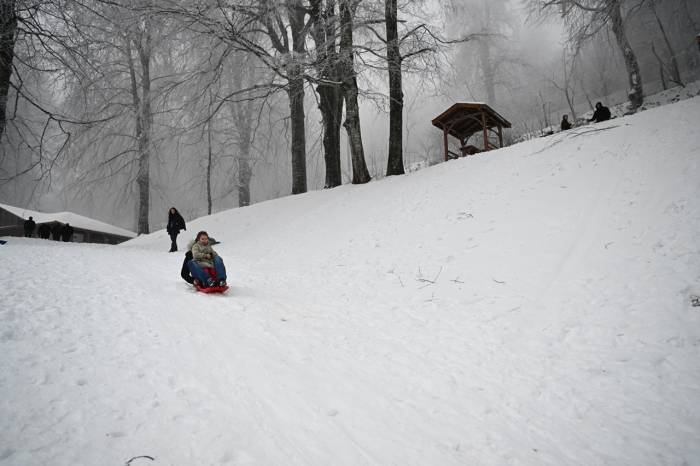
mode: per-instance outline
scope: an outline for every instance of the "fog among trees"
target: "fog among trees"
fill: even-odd
[[[47,212],[69,210],[145,234],[164,227],[169,206],[176,206],[186,219],[284,196],[407,173],[442,161],[442,134],[430,121],[455,102],[485,102],[514,124],[505,137],[509,143],[541,133],[567,113],[572,121],[580,120],[599,101],[609,105],[627,102],[630,113],[644,109],[644,96],[700,79],[700,3],[688,0],[114,0],[50,0],[46,1],[0,0],[0,202]]]

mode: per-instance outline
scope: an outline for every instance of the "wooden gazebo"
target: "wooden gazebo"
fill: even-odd
[[[443,131],[444,139],[444,152],[445,160],[473,154],[482,151],[473,145],[468,144],[469,138],[476,133],[481,133],[483,137],[483,150],[486,151],[503,146],[503,128],[511,128],[511,124],[494,110],[484,103],[456,103],[447,110],[432,120],[432,124]],[[452,135],[460,141],[460,154],[455,154],[448,149],[448,135]],[[489,132],[497,134],[498,146],[492,144],[489,140]]]

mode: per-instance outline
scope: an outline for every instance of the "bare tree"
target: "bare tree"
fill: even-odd
[[[369,182],[371,178],[366,164],[362,139],[358,98],[359,94],[354,62],[353,36],[354,20],[360,0],[340,0],[341,31],[339,64],[346,110],[346,119],[343,124],[348,135],[350,147],[352,166],[352,184],[360,184]]]
[[[403,98],[401,64],[402,60],[400,49],[398,30],[398,0],[385,0],[385,18],[387,53],[387,62],[389,81],[389,104],[390,108],[389,139],[389,149],[386,175],[401,175],[405,173],[403,161],[403,137],[402,133],[403,125]]]
[[[17,180],[26,174],[33,173],[39,181],[48,176],[69,140],[71,126],[92,123],[66,114],[57,107],[41,86],[48,83],[55,88],[57,81],[69,80],[83,73],[85,49],[89,46],[79,32],[79,26],[75,18],[87,9],[81,3],[68,0],[48,0],[40,2],[31,2],[24,0],[0,0],[0,140],[2,144],[0,158],[10,154],[24,156],[22,163],[13,170],[1,165],[2,182]],[[8,140],[8,127],[13,127],[14,140]],[[62,138],[62,142],[50,141],[56,136]]]
[[[7,103],[13,66],[14,54],[14,47],[16,36],[17,27],[16,0],[0,0],[0,142],[5,132],[6,120]]]
[[[434,73],[441,68],[437,57],[448,45],[471,40],[472,36],[447,41],[435,32],[427,20],[422,20],[420,15],[414,14],[411,22],[398,19],[398,0],[383,0],[383,16],[385,28],[385,35],[374,28],[374,24],[380,22],[371,18],[363,23],[363,27],[368,29],[379,44],[369,43],[363,47],[364,51],[377,59],[381,64],[372,65],[377,68],[384,67],[388,74],[389,94],[389,146],[386,176],[405,174],[403,155],[403,111],[404,101],[402,78],[403,72]],[[405,8],[421,9],[423,2],[415,2],[415,4],[405,3]]]
[[[453,29],[472,34],[475,39],[469,44],[460,48],[462,52],[456,65],[462,73],[472,72],[477,89],[483,89],[485,97],[480,99],[495,107],[498,103],[499,97],[499,90],[502,94],[508,80],[508,72],[515,67],[520,67],[519,58],[509,39],[512,34],[515,21],[513,4],[508,0],[445,0],[445,9],[449,12],[447,18],[448,26]],[[476,46],[475,50],[468,46],[472,43]]]
[[[138,173],[136,179],[138,190],[138,213],[137,234],[149,234],[150,180],[151,134],[153,119],[151,108],[151,66],[152,42],[149,16],[145,15],[136,20],[133,28],[126,33],[126,58],[128,63],[135,121],[135,136],[138,146]]]
[[[574,77],[574,72],[576,56],[571,57],[569,62],[566,51],[567,50],[563,50],[562,55],[562,60],[561,64],[562,72],[561,81],[555,78],[549,79],[549,82],[557,89],[563,93],[570,111],[572,118],[571,122],[575,122],[577,118],[575,107],[575,95],[576,93]]]
[[[239,207],[249,206],[251,202],[250,185],[253,173],[252,147],[254,138],[253,117],[255,111],[260,105],[260,100],[252,98],[231,102],[229,106],[234,128],[237,151],[235,155],[236,171],[236,177],[234,181],[238,194],[238,203]],[[231,75],[231,83],[234,89],[243,89],[254,85],[257,81],[256,68],[252,58],[239,53],[238,66],[234,66]]]
[[[646,2],[654,17],[657,24],[663,40],[667,48],[670,59],[670,77],[671,81],[678,85],[684,86],[681,76],[676,56],[676,53],[673,48],[670,41],[665,28],[657,11],[654,1],[648,1]],[[655,50],[653,50],[654,55],[659,58]],[[662,78],[663,80],[663,73]]]
[[[531,0],[531,5],[539,12],[560,12],[569,30],[569,40],[577,53],[583,44],[602,30],[609,26],[612,30],[626,66],[629,87],[628,96],[633,110],[642,105],[644,97],[641,74],[635,53],[627,37],[622,9],[622,0]]]
[[[207,214],[211,215],[212,211],[212,185],[211,181],[212,169],[212,122],[213,118],[210,117],[207,122],[206,126],[207,132],[207,154],[206,177],[206,185],[207,207]],[[214,99],[210,89],[209,94],[209,113],[211,116],[211,110]]]
[[[323,141],[326,172],[325,181],[325,188],[332,188],[342,184],[340,157],[340,129],[342,117],[343,95],[341,84],[338,44],[339,31],[335,0],[310,0],[310,14],[313,24],[311,35],[315,43],[316,53],[316,58],[315,62],[318,76],[318,83],[316,89],[319,95],[319,109],[321,113],[323,126]]]
[[[286,90],[289,98],[291,131],[292,135],[292,195],[307,192],[306,153],[305,118],[304,101],[304,60],[306,53],[306,38],[309,32],[310,23],[306,21],[306,9],[301,0],[290,0],[279,5],[272,0],[262,0],[264,7],[260,19],[273,47],[281,57],[281,68],[284,72],[288,81]],[[288,36],[291,35],[291,43]]]
[[[96,4],[81,16],[80,33],[91,45],[84,57],[87,65],[81,80],[68,82],[65,92],[67,96],[65,107],[76,113],[81,112],[85,120],[98,122],[75,130],[69,148],[69,159],[64,163],[72,180],[69,187],[78,194],[97,182],[104,190],[111,189],[114,205],[120,188],[129,205],[135,199],[136,231],[141,234],[150,232],[150,215],[154,179],[164,166],[158,162],[158,147],[159,139],[167,139],[162,122],[156,121],[157,116],[172,112],[167,106],[167,102],[179,80],[175,77],[172,69],[166,70],[168,62],[163,51],[176,42],[169,35],[173,25],[161,20],[155,22],[153,14],[147,7],[137,10],[130,9],[131,3],[104,2]]]

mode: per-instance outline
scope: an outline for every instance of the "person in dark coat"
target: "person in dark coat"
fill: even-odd
[[[49,239],[51,235],[51,230],[48,224],[44,223],[43,223],[39,225],[38,232],[39,237],[43,239]]]
[[[179,213],[175,207],[171,207],[169,211],[168,222],[166,230],[170,236],[171,240],[171,247],[169,252],[175,252],[178,250],[176,240],[180,230],[186,230],[185,222],[183,218]]]
[[[71,242],[74,231],[73,227],[71,227],[69,223],[66,223],[63,228],[61,232],[61,237],[62,241],[67,242]]]
[[[51,227],[51,232],[52,240],[56,241],[60,241],[61,239],[62,230],[62,226],[60,223],[56,222]]]
[[[592,117],[589,121],[601,122],[609,120],[611,117],[611,113],[608,107],[603,106],[601,102],[597,102],[595,106],[595,111]]]
[[[33,234],[36,226],[36,224],[34,221],[32,216],[30,216],[29,219],[24,222],[24,227],[25,237],[32,237]]]
[[[572,124],[568,121],[568,115],[566,114],[564,114],[560,125],[561,131],[565,131],[570,129],[572,128]]]
[[[182,265],[181,276],[184,280],[190,284],[193,284],[195,280],[193,276],[191,275],[188,264],[193,258],[192,250],[188,250],[185,255],[184,261]]]

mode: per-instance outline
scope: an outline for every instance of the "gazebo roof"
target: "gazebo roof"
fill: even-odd
[[[432,120],[432,124],[442,130],[447,129],[449,134],[459,139],[467,138],[477,132],[483,130],[482,119],[482,112],[484,112],[486,121],[486,127],[489,128],[500,126],[504,128],[511,128],[511,123],[504,118],[494,110],[484,103],[470,102],[461,102],[453,105],[447,110]]]

